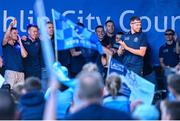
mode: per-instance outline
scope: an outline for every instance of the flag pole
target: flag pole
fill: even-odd
[[[59,50],[55,49],[55,62],[58,62],[58,51]],[[57,44],[54,45],[57,46]],[[56,41],[55,43],[57,43]],[[57,48],[57,47],[56,46],[56,48]]]
[[[41,35],[41,39],[42,49],[44,57],[45,63],[48,73],[47,73],[51,80],[49,84],[50,84],[51,94],[54,96],[49,96],[51,97],[47,100],[44,113],[44,117],[42,117],[46,120],[55,120],[56,118],[56,92],[58,88],[59,84],[60,85],[57,80],[53,69],[54,57],[54,55],[51,42],[50,41],[47,29],[48,29],[44,18],[46,17],[45,12],[45,10],[43,0],[36,0],[35,6],[35,10],[37,15],[38,25],[40,29]]]
[[[52,15],[53,19],[54,31],[54,36],[55,50],[55,62],[58,62],[58,55],[57,42],[57,38],[55,34],[56,32],[56,28],[55,30],[56,26],[55,20],[54,15],[55,17],[54,13],[54,9],[52,9]]]

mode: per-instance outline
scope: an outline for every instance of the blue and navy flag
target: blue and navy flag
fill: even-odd
[[[55,38],[56,50],[62,50],[77,47],[83,47],[98,50],[98,51],[101,55],[103,53],[102,48],[102,46],[96,35],[88,30],[87,28],[83,28],[74,23],[70,20],[61,15],[61,14],[53,9],[52,8],[52,13],[54,26],[55,30]]]
[[[131,101],[135,100],[139,100],[139,99],[143,101],[146,104],[151,104],[153,100],[155,88],[155,85],[152,83],[141,77],[132,71],[128,70],[126,67],[116,60],[112,58],[110,58],[110,61],[108,71],[108,75],[113,72],[115,72],[119,74],[121,78],[123,83],[130,89],[130,99]]]

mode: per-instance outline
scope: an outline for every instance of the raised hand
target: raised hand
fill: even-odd
[[[21,43],[21,38],[18,34],[18,38],[17,36],[18,40],[17,41],[20,45]]]
[[[21,39],[24,41],[28,40],[27,39],[27,37],[28,36],[25,35],[21,36]]]
[[[128,46],[124,43],[126,42],[120,41],[119,40],[119,44],[120,44],[122,48],[126,49],[127,47]]]
[[[17,20],[15,19],[13,19],[10,24],[10,26],[15,26],[17,24]]]

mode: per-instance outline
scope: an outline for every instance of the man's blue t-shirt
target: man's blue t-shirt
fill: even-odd
[[[41,71],[42,61],[42,57],[41,46],[40,41],[39,39],[33,42],[28,38],[26,41],[22,41],[25,49],[26,49],[26,50],[28,54],[26,58],[25,57],[24,61],[25,77],[34,76],[41,78]]]
[[[103,43],[107,46],[105,47],[112,48],[114,47],[112,46],[116,43],[115,40],[115,35],[114,35],[111,37],[110,38],[107,34],[104,36]]]
[[[160,47],[159,52],[159,58],[163,58],[164,64],[167,66],[174,67],[179,63],[180,59],[179,58],[179,54],[176,53],[176,42],[172,41],[174,42],[170,45],[169,45],[166,43]]]
[[[7,70],[11,70],[14,71],[23,72],[24,68],[23,69],[23,64],[20,48],[20,46],[17,42],[13,45],[5,44],[7,45],[3,46],[3,62],[5,66],[6,71]]]
[[[142,70],[143,66],[143,57],[138,55],[136,55],[126,50],[124,54],[123,55],[123,64],[129,69],[139,74]],[[128,47],[135,49],[140,49],[140,47],[147,47],[147,42],[145,36],[142,32],[137,33],[133,34],[130,33],[123,35],[121,39],[123,40]]]

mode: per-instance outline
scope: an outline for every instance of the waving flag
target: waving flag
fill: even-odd
[[[98,50],[99,53],[102,54],[102,48],[101,44],[96,35],[85,28],[83,28],[74,23],[70,20],[61,15],[61,14],[53,9],[52,10],[53,22],[55,30],[55,45],[56,45],[55,49],[58,50],[62,50],[77,47],[84,47],[86,48]]]
[[[122,80],[122,82],[126,84],[129,88],[131,93],[130,95],[130,99],[131,101],[140,99],[141,100],[146,104],[151,104],[153,100],[155,88],[155,85],[141,77],[132,71],[129,70],[119,62],[116,60],[112,58],[111,57],[109,66],[108,70],[108,74],[113,73],[111,72],[115,72],[119,74]]]

